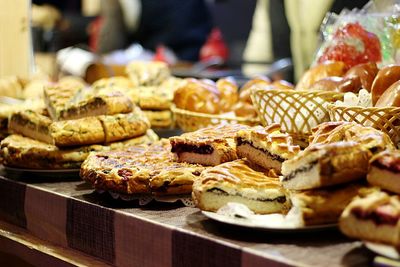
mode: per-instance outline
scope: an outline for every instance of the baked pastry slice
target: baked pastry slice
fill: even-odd
[[[153,131],[149,130],[145,135],[120,142],[115,142],[106,146],[102,145],[93,145],[70,148],[59,148],[53,145],[48,144],[19,135],[10,135],[1,142],[1,156],[4,165],[14,167],[38,169],[60,169],[79,168],[90,152],[97,151],[107,151],[115,149],[122,149],[134,145],[151,143],[157,140],[157,137]]]
[[[237,159],[236,146],[234,139],[235,136],[238,131],[249,128],[248,126],[237,124],[230,124],[226,125],[213,126],[201,129],[194,132],[185,133],[180,136],[170,137],[170,142],[172,147],[171,151],[174,152],[177,157],[178,162],[182,162],[195,163],[204,165],[213,166],[229,161]]]
[[[133,146],[123,150],[98,153],[92,153],[82,165],[80,174],[83,179],[89,182],[97,189],[108,190],[126,194],[151,194],[164,195],[187,194],[191,193],[193,181],[198,177],[205,167],[199,165],[184,163],[178,163],[173,161],[169,143],[166,139],[146,146]]]
[[[236,202],[244,204],[255,213],[264,214],[281,212],[286,213],[290,206],[290,202],[286,191],[280,184],[279,179],[266,176],[264,173],[256,171],[249,167],[248,163],[244,160],[235,160],[208,169],[202,172],[199,179],[196,180],[193,185],[193,198],[196,204],[201,210],[212,211],[216,211],[229,202]]]
[[[368,182],[373,185],[377,186],[389,191],[400,194],[400,152],[397,150],[393,150],[391,151],[384,151],[374,156],[370,161],[370,165],[367,177]]]
[[[59,110],[63,109],[68,103],[70,103],[75,96],[83,87],[72,85],[56,85],[52,86],[44,87],[44,98],[46,106],[51,118],[56,119]]]
[[[400,245],[400,201],[399,196],[391,196],[384,192],[378,191],[366,195],[358,197],[349,204],[341,215],[339,223],[340,229],[344,234],[350,237],[370,241],[383,243],[398,246]]]
[[[359,144],[354,142],[337,142],[330,144],[315,144],[302,151],[295,157],[287,161],[282,164],[282,172],[283,176],[281,180],[284,187],[288,189],[297,190],[303,190],[324,187],[348,182],[364,178],[367,173],[371,152]]]
[[[141,86],[147,86],[158,85],[168,78],[170,76],[170,72],[167,64],[163,62],[152,62],[138,61],[134,61],[127,65],[126,71],[134,87]]]
[[[290,198],[292,205],[291,211],[290,211],[288,216],[292,216],[291,219],[301,223],[304,226],[328,224],[333,223],[337,223],[340,216],[343,211],[353,198],[358,195],[361,190],[366,190],[363,184],[359,183],[348,183],[350,184],[340,185],[324,189],[320,189],[301,191],[290,191]]]
[[[152,128],[168,128],[172,126],[173,125],[173,121],[171,111],[169,110],[157,111],[153,111],[143,110],[143,112],[147,118],[148,118]]]
[[[266,169],[272,168],[278,172],[281,172],[281,166],[284,161],[294,157],[300,150],[300,146],[293,145],[293,141],[290,135],[280,132],[280,124],[273,124],[267,127],[256,126],[252,128],[239,131],[238,132],[235,137],[236,147],[238,157],[242,158],[246,158],[250,161]]]

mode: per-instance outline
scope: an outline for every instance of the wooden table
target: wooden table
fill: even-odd
[[[23,229],[31,235],[57,246],[79,251],[97,258],[103,262],[123,266],[231,266],[344,266],[366,266],[372,263],[373,255],[363,247],[361,243],[347,239],[336,229],[326,231],[305,233],[289,232],[285,233],[260,231],[225,225],[208,219],[195,208],[186,207],[179,203],[152,203],[141,207],[136,201],[130,202],[112,199],[108,193],[100,194],[92,190],[90,186],[77,178],[65,179],[58,177],[40,178],[27,175],[14,179],[0,177],[0,219]]]

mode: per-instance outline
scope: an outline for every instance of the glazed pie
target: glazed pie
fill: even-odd
[[[362,196],[356,198],[347,206],[342,215],[339,222],[340,230],[346,235],[350,237],[365,240],[384,243],[396,246],[400,246],[400,201],[399,196],[391,196],[384,192],[376,191],[369,194]]]
[[[193,198],[196,204],[201,210],[212,211],[216,211],[225,205],[229,202],[235,202],[243,204],[256,213],[262,214],[275,213],[286,213],[290,206],[290,202],[287,196],[287,192],[281,186],[278,178],[268,177],[264,173],[253,170],[249,165],[247,161],[241,159],[222,164],[208,169],[202,172],[199,179],[194,182],[193,189]]]
[[[352,183],[348,184],[331,187],[327,189],[320,189],[301,191],[290,191],[290,198],[292,205],[291,215],[296,215],[296,221],[300,221],[303,226],[327,224],[332,223],[337,223],[340,216],[343,211],[353,198],[358,195],[361,190],[366,190],[361,183]]]
[[[120,142],[115,142],[106,146],[102,145],[94,145],[71,148],[64,149],[19,135],[10,135],[1,142],[1,155],[4,165],[14,167],[38,169],[60,169],[79,168],[90,152],[97,151],[106,151],[116,149],[121,149],[130,146],[141,144],[150,144],[158,139],[157,135],[150,129],[145,135]]]
[[[197,163],[198,164],[214,166],[225,162],[237,159],[236,146],[234,139],[235,136],[238,131],[249,128],[248,126],[237,124],[229,124],[227,125],[212,126],[210,127],[201,129],[197,131],[183,134],[180,136],[171,137],[170,140],[172,148],[171,151],[175,153],[179,162]]]
[[[374,156],[370,161],[370,166],[367,177],[368,182],[373,185],[380,187],[383,189],[399,194],[400,194],[400,152],[397,150],[393,150],[389,151],[384,151]]]
[[[270,169],[272,168],[278,172],[281,172],[281,166],[284,161],[292,158],[300,151],[300,147],[296,145],[293,145],[293,139],[286,133],[282,133],[279,124],[273,124],[267,127],[258,126],[248,129],[238,131],[235,138],[237,154],[241,158],[246,158],[250,161],[266,169]]]
[[[369,164],[369,160],[371,156],[371,152],[358,143],[352,142],[337,142],[330,144],[316,144],[312,145],[293,158],[282,163],[282,183],[285,188],[293,190],[303,190],[324,187],[348,182],[364,178],[366,176]]]
[[[174,162],[169,142],[166,139],[148,146],[133,146],[121,151],[116,151],[96,153],[92,153],[81,166],[81,178],[93,184],[96,189],[108,190],[126,194],[149,194],[164,195],[187,194],[191,193],[193,181],[198,177],[205,167],[194,164],[182,163]]]

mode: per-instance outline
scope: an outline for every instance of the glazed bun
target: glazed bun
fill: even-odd
[[[385,91],[394,83],[399,80],[400,80],[400,65],[388,65],[380,70],[377,74],[373,82],[371,87],[372,101],[373,105],[376,105],[378,100]]]
[[[211,114],[215,114],[219,113],[220,109],[219,103],[220,99],[220,94],[216,88],[208,83],[194,79],[188,79],[185,85],[177,89],[174,94],[174,102],[177,108],[183,109],[191,111]]]
[[[311,85],[310,90],[322,90],[326,91],[343,92],[341,93],[349,92],[358,93],[361,88],[361,83],[359,78],[357,77],[350,77],[346,78],[334,76],[330,77],[328,77],[320,80]]]
[[[271,85],[271,88],[274,89],[285,89],[283,90],[290,89],[294,89],[294,85],[291,83],[284,80],[278,80],[274,81]]]
[[[249,117],[253,118],[257,117],[257,112],[253,105],[249,103],[245,102],[239,102],[234,105],[233,110],[234,111],[236,116],[241,117]]]
[[[236,102],[238,102],[239,96],[238,91],[238,87],[235,80],[232,78],[221,78],[223,79],[219,79],[216,83],[216,87],[220,94],[220,110],[223,112],[231,111]]]
[[[267,77],[261,76],[255,78],[250,80],[243,85],[240,90],[239,95],[239,100],[243,102],[247,102],[247,103],[251,104],[252,102],[250,95],[250,89],[254,87],[257,88],[265,88],[272,84],[271,83],[271,82]]]
[[[346,67],[344,63],[339,61],[328,61],[321,64],[315,66],[308,70],[301,78],[298,83],[296,87],[296,90],[307,90],[316,82],[327,77],[334,76],[338,76],[340,77],[344,75]]]
[[[355,66],[348,70],[344,76],[346,78],[352,78],[359,79],[359,83],[361,84],[362,88],[366,89],[369,93],[371,90],[372,84],[379,70],[375,62],[370,62],[368,63],[360,64]]]
[[[400,81],[398,81],[394,83],[385,91],[384,91],[377,101],[375,106],[378,107],[400,107]]]

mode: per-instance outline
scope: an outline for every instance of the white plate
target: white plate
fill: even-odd
[[[257,216],[251,218],[239,217],[234,217],[226,215],[219,214],[214,212],[202,211],[205,216],[211,219],[219,222],[237,226],[256,229],[269,231],[284,232],[292,232],[313,231],[317,231],[337,228],[337,224],[329,224],[310,226],[299,227],[299,226],[284,223],[284,216],[281,214],[259,215],[264,219],[260,220],[254,220]]]
[[[363,241],[363,243],[367,249],[368,249],[376,253],[377,254],[393,259],[400,260],[400,255],[398,251],[397,251],[395,247],[390,245],[372,242],[367,241]]]

